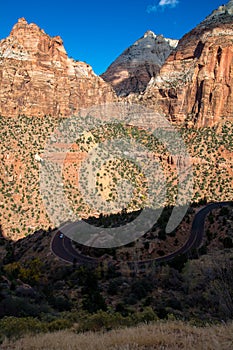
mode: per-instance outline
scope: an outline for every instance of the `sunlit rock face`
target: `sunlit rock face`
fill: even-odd
[[[116,92],[118,96],[126,96],[132,93],[138,93],[144,91],[152,77],[154,77],[158,74],[159,70],[171,52],[177,45],[179,41],[165,38],[161,35],[156,35],[151,31],[147,31],[142,38],[138,40],[131,46],[127,49],[113,62],[102,76],[103,79],[111,84]]]
[[[35,24],[28,24],[24,18],[21,18],[13,28],[10,34],[7,38],[0,41],[0,114],[4,116],[15,116],[23,114],[27,116],[42,116],[46,115],[61,116],[70,116],[80,109],[97,104],[115,101],[115,94],[110,86],[104,82],[101,78],[95,75],[92,69],[88,64],[81,62],[77,62],[68,57],[63,45],[62,39],[58,36],[52,37],[48,35]]]
[[[159,110],[169,117],[168,118],[176,123],[195,125],[199,127],[216,124],[223,119],[232,119],[233,105],[233,24],[233,1],[230,1],[227,5],[221,6],[210,15],[199,25],[181,39],[175,51],[172,52],[161,69],[159,73],[150,83],[144,95],[139,97],[138,101],[154,109]]]

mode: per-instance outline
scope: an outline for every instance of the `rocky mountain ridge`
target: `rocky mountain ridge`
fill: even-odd
[[[231,0],[227,3],[227,4],[219,6],[219,8],[215,10],[208,16],[206,18],[204,21],[202,21],[200,25],[208,24],[212,23],[216,20],[218,21],[221,16],[223,21],[226,19],[225,15],[233,15],[233,1]]]
[[[151,78],[156,76],[164,62],[171,52],[178,45],[178,40],[169,39],[165,38],[161,35],[156,35],[151,31],[147,31],[142,38],[141,38],[128,48],[113,62],[102,76],[105,81],[111,84],[116,92],[118,96],[126,96],[132,92],[136,93],[144,91]]]
[[[224,119],[232,118],[233,102],[233,93],[231,87],[233,83],[233,2],[231,1],[226,5],[221,7],[215,11],[196,27],[181,39],[177,47],[170,55],[161,69],[159,74],[151,81],[144,95],[136,99],[137,101],[150,106],[157,110],[160,109],[168,118],[176,123],[201,127],[206,126],[210,126],[220,122]]]
[[[95,75],[92,69],[88,64],[81,62],[77,62],[68,57],[63,45],[62,39],[58,36],[52,38],[48,35],[35,24],[28,24],[24,18],[20,18],[7,38],[0,41],[0,114],[4,116],[16,116],[20,115],[35,116],[53,115],[54,116],[69,116],[81,109],[96,104],[115,101],[115,95],[111,87],[107,84],[99,77]]]

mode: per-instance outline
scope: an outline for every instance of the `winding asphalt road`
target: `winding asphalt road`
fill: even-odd
[[[75,261],[80,264],[97,265],[98,265],[99,261],[99,259],[92,258],[88,256],[81,254],[75,249],[74,248],[72,244],[72,240],[66,236],[62,234],[62,238],[60,238],[61,234],[62,233],[58,230],[57,230],[54,235],[51,242],[51,249],[53,253],[61,259],[69,263],[74,263]]]
[[[197,212],[193,220],[190,236],[184,245],[176,251],[168,255],[160,257],[154,259],[132,262],[134,261],[129,261],[128,264],[134,266],[136,263],[138,267],[142,266],[145,264],[155,262],[167,262],[173,259],[177,256],[181,254],[185,254],[192,249],[198,249],[201,245],[203,240],[205,219],[208,213],[217,208],[221,208],[226,206],[233,205],[233,201],[227,201],[225,202],[221,202],[208,204]],[[52,239],[51,244],[51,249],[54,254],[66,262],[71,263],[77,262],[78,264],[91,265],[93,266],[98,265],[101,259],[93,258],[84,255],[75,250],[72,244],[72,240],[63,234],[61,238],[61,233],[58,229],[55,233]],[[73,224],[68,224],[66,227],[66,231],[69,225],[72,227]]]

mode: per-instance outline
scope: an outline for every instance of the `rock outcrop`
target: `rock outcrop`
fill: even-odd
[[[177,45],[179,41],[165,38],[161,35],[156,35],[151,31],[147,31],[142,38],[138,40],[131,46],[127,49],[113,62],[102,76],[104,80],[112,85],[118,96],[126,96],[132,92],[135,93],[141,92],[145,90],[151,78],[156,76],[164,62],[171,52]]]
[[[62,39],[58,36],[52,38],[48,35],[35,24],[28,24],[24,18],[21,18],[13,28],[10,34],[7,38],[0,41],[0,114],[4,116],[16,116],[20,115],[33,116],[42,116],[46,115],[61,116],[70,116],[79,110],[79,108],[85,108],[97,104],[114,101],[116,97],[112,88],[99,77],[95,75],[91,68],[88,64],[81,62],[77,62],[68,57],[63,45]]]
[[[144,95],[140,97],[144,104],[157,110],[158,108],[174,122],[189,125],[195,125],[199,127],[214,125],[222,120],[222,118],[232,118],[233,104],[233,24],[233,1],[231,0],[227,5],[221,6],[210,15],[199,25],[181,39],[175,51],[172,52],[161,69],[160,73],[153,80],[148,87]]]

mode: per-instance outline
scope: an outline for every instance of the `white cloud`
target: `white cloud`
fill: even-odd
[[[167,7],[173,8],[177,6],[179,4],[179,0],[160,0],[158,4],[156,5],[150,5],[147,7],[147,11],[148,13],[155,12],[160,9],[162,9],[162,10],[166,8]]]
[[[177,0],[160,0],[159,4],[157,5],[160,6],[169,6],[174,7],[180,2]]]

